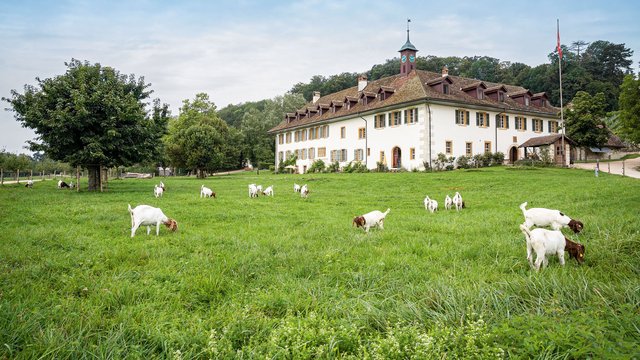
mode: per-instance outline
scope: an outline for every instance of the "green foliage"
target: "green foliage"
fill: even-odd
[[[379,172],[388,172],[389,170],[388,166],[384,163],[378,161],[377,163],[376,161],[376,171]]]
[[[336,161],[333,162],[327,166],[327,171],[331,173],[336,173],[340,171],[340,166],[338,162]]]
[[[604,121],[606,113],[605,110],[605,97],[603,93],[599,93],[594,96],[589,95],[587,92],[579,91],[573,101],[573,106],[565,114],[565,123],[567,135],[580,146],[595,147],[602,147],[608,140],[609,136],[609,132],[605,125]]]
[[[11,98],[2,98],[9,103],[15,113],[15,118],[24,126],[34,130],[41,142],[30,142],[30,149],[34,151],[44,151],[51,159],[94,169],[100,166],[112,167],[152,160],[160,154],[160,139],[165,133],[169,115],[168,104],[161,105],[158,99],[153,102],[149,110],[147,102],[151,93],[142,77],[136,79],[134,75],[125,75],[112,68],[73,59],[69,63],[65,63],[67,70],[65,74],[42,80],[38,78],[37,85],[25,85],[23,95],[12,89]],[[94,189],[95,182],[90,182],[90,190]]]
[[[471,163],[470,158],[464,155],[457,157],[457,159],[456,164],[458,168],[466,169],[470,168],[472,164]]]
[[[369,172],[365,164],[359,161],[352,161],[343,168],[343,172],[350,173],[362,173]]]
[[[491,167],[476,170],[432,173],[302,174],[275,175],[255,172],[201,179],[169,177],[163,180],[169,191],[156,200],[149,191],[159,179],[127,179],[111,182],[99,205],[87,201],[88,192],[55,191],[55,181],[38,181],[32,190],[16,184],[0,187],[2,226],[0,261],[0,358],[83,358],[92,353],[102,358],[254,358],[336,358],[471,359],[495,357],[518,358],[633,358],[638,353],[637,306],[640,302],[637,227],[638,180],[603,173],[595,180],[592,171],[552,168]],[[517,206],[543,184],[554,184],[537,193],[530,205],[557,208],[587,224],[579,237],[563,229],[567,237],[586,244],[586,260],[582,266],[567,257],[564,268],[551,256],[548,267],[537,274],[528,267],[524,239],[518,228],[523,216]],[[126,203],[156,205],[180,224],[175,234],[162,227],[159,236],[147,236],[144,227],[132,239]],[[460,190],[468,207],[460,211],[425,212],[422,201],[425,192],[441,201],[446,195]],[[353,215],[391,208],[382,230],[373,229],[367,234],[352,225]],[[252,183],[274,185],[276,197],[248,198],[245,185]],[[307,184],[313,193],[305,200],[291,190],[292,183]],[[204,201],[197,195],[202,184],[216,190],[218,198]]]
[[[453,170],[454,167],[455,157],[448,157],[443,153],[438,153],[436,158],[434,161],[434,170],[437,171],[449,170]]]
[[[165,146],[169,160],[174,167],[191,169],[195,171],[199,177],[204,177],[207,172],[240,168],[242,164],[240,157],[240,151],[241,135],[236,129],[228,127],[226,123],[217,116],[215,104],[209,100],[208,94],[198,93],[193,101],[184,100],[179,116],[171,121],[169,125],[169,134],[165,138]]]
[[[319,159],[316,159],[308,169],[307,171],[310,173],[321,173],[326,171],[326,166],[323,160]]]
[[[497,152],[492,154],[492,161],[491,165],[494,166],[499,166],[503,164],[504,163],[505,155],[505,154],[501,152]]]
[[[619,107],[619,120],[617,132],[620,137],[632,143],[640,144],[640,78],[637,78],[633,75],[627,75],[624,80],[620,88]]]

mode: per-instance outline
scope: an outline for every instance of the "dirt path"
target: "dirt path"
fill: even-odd
[[[623,161],[613,161],[611,162],[601,162],[599,165],[599,171],[605,173],[609,172],[612,174],[623,175]],[[640,171],[636,170],[640,165],[640,158],[636,158],[634,159],[629,159],[624,161],[624,175],[629,177],[638,178],[640,179]],[[576,168],[585,169],[595,171],[596,163],[577,163],[573,165]]]

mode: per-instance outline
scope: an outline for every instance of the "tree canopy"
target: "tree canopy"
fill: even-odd
[[[205,93],[198,93],[193,101],[184,100],[178,117],[171,120],[169,126],[169,133],[164,140],[170,163],[175,167],[193,170],[200,177],[204,177],[209,172],[227,169],[235,169],[241,166],[240,147],[241,140],[239,132],[234,128],[229,127],[223,120],[218,117],[215,104],[209,100],[209,96]]]
[[[619,107],[618,134],[624,139],[633,143],[638,144],[640,143],[640,78],[637,78],[633,75],[627,75],[622,83],[619,100]]]
[[[570,109],[566,112],[565,119],[566,129],[568,136],[581,146],[594,147],[602,147],[608,140],[609,136],[609,132],[604,121],[606,114],[606,101],[603,93],[599,93],[592,97],[589,93],[583,91],[579,91],[574,98]]]
[[[149,104],[148,100],[152,92],[143,77],[137,78],[132,74],[127,76],[112,68],[73,59],[67,64],[66,74],[43,80],[37,78],[37,85],[25,85],[23,94],[12,89],[10,98],[2,98],[12,106],[16,118],[25,127],[33,129],[38,137],[37,141],[30,142],[30,150],[43,151],[52,159],[69,163],[73,166],[86,167],[89,171],[89,190],[99,189],[101,178],[99,174],[101,167],[126,166],[151,160],[158,156],[160,140],[165,132],[169,115],[168,104],[161,105],[158,99]]]

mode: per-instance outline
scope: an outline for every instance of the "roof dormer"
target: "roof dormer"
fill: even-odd
[[[390,87],[386,86],[380,86],[380,87],[377,92],[379,97],[381,101],[386,99],[390,97],[394,92],[395,94],[395,88]]]
[[[295,120],[296,120],[296,113],[286,113],[285,115],[285,119],[286,123],[290,123]]]
[[[364,91],[362,91],[359,97],[359,100],[362,100],[363,105],[366,105],[370,102],[376,99],[377,94],[372,92]]]
[[[343,101],[337,101],[335,100],[331,102],[331,109],[334,113],[338,111],[343,107],[344,103]]]
[[[545,92],[535,93],[531,98],[532,104],[536,106],[542,107],[546,107],[549,106],[549,101],[547,96]]]
[[[330,106],[329,104],[325,104],[319,103],[316,108],[319,113],[319,115],[323,115],[325,113],[329,112],[331,107]]]
[[[308,115],[308,117],[312,117],[317,114],[318,114],[319,110],[318,111],[317,107],[308,107],[306,111]]]
[[[449,89],[450,85],[454,82],[448,77],[450,76],[445,76],[437,78],[436,78],[425,83],[433,89],[443,94],[448,94],[450,93]]]
[[[502,102],[506,101],[505,100],[505,95],[507,91],[506,87],[505,86],[500,84],[486,89],[484,90],[484,94],[491,99],[495,101]]]
[[[529,106],[531,101],[532,93],[528,90],[524,89],[526,90],[524,90],[509,94],[508,95],[510,98],[522,105]]]
[[[351,109],[355,104],[357,104],[359,99],[357,97],[345,96],[344,101],[344,107],[345,105],[347,109]]]
[[[482,81],[478,81],[461,88],[460,90],[472,97],[480,100],[484,99],[484,95],[487,88],[487,86]]]

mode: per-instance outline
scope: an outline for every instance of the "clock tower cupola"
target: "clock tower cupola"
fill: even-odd
[[[401,62],[400,67],[400,75],[406,75],[416,68],[416,54],[418,50],[415,47],[409,40],[409,24],[411,20],[407,18],[407,38],[406,42],[399,51],[400,53],[400,58]]]

